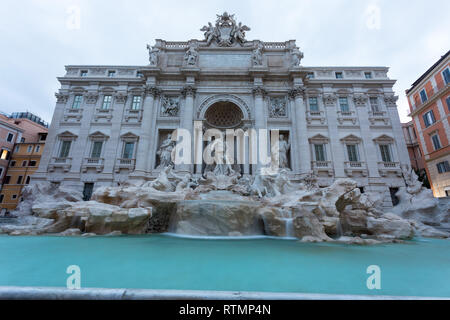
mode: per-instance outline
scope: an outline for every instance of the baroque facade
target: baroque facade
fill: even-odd
[[[45,150],[38,170],[33,177],[32,182],[49,181],[84,189],[87,198],[94,187],[112,185],[134,179],[152,180],[161,170],[161,161],[165,161],[161,151],[174,129],[183,128],[193,132],[192,159],[201,156],[206,143],[199,132],[209,128],[226,129],[230,128],[279,130],[288,144],[284,144],[291,180],[297,180],[304,174],[315,173],[321,186],[330,185],[335,179],[349,177],[357,181],[362,190],[385,192],[385,206],[392,205],[390,194],[405,184],[402,175],[402,169],[411,166],[397,110],[396,97],[392,88],[395,82],[387,77],[388,67],[309,67],[300,65],[304,55],[293,40],[282,42],[265,42],[258,40],[246,41],[247,26],[237,23],[233,14],[218,15],[215,24],[210,23],[202,28],[204,39],[179,42],[156,40],[155,46],[148,46],[149,64],[141,66],[66,66],[66,74],[58,79],[61,84]],[[200,176],[206,168],[205,164],[193,164],[178,169],[189,171]],[[256,172],[255,167],[247,161],[239,167],[240,174],[252,176]],[[249,159],[249,143],[237,144],[237,152]]]

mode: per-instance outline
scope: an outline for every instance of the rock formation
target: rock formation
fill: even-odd
[[[80,193],[47,183],[27,187],[24,192],[25,199],[15,213],[19,217],[17,223],[0,225],[0,231],[11,235],[42,234],[50,233],[64,236],[82,234],[88,236],[95,234],[111,235],[171,232],[179,234],[201,236],[241,236],[264,235],[283,237],[295,237],[307,242],[336,241],[345,243],[372,244],[409,239],[416,236],[447,238],[449,234],[443,229],[449,222],[448,211],[441,212],[438,203],[427,190],[417,184],[413,176],[404,174],[408,185],[399,191],[400,204],[387,213],[381,210],[382,195],[375,193],[361,193],[355,181],[348,179],[338,179],[330,187],[318,188],[314,175],[306,175],[297,183],[291,183],[288,170],[283,169],[279,172],[260,173],[253,177],[242,177],[234,171],[228,174],[209,172],[203,177],[197,179],[190,174],[178,174],[170,167],[165,167],[155,180],[134,185],[125,183],[117,187],[101,187],[95,190],[91,201],[82,201]],[[442,227],[439,231],[434,226]]]

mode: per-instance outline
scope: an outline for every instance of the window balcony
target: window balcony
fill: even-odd
[[[306,114],[306,120],[308,124],[310,124],[314,121],[318,121],[322,124],[325,124],[326,120],[326,118],[323,111],[307,111]]]
[[[357,121],[357,119],[354,111],[343,111],[339,110],[341,111],[337,111],[337,119],[338,121],[341,125],[348,121],[352,122],[353,125],[356,125]]]
[[[121,169],[126,169],[130,171],[134,171],[135,165],[135,159],[119,158],[116,161],[115,168],[115,172],[118,173],[119,173]]]
[[[113,109],[111,108],[106,109],[104,108],[97,108],[94,117],[94,122],[98,122],[100,119],[104,119],[108,122],[112,122],[111,121],[113,114]]]
[[[400,177],[402,176],[402,171],[398,162],[378,162],[378,169],[381,176],[384,177],[388,175],[389,173],[393,173]]]
[[[332,163],[331,161],[312,161],[312,168],[314,173],[317,174],[320,172],[326,172],[330,177],[333,176],[334,172],[333,168]]]
[[[140,109],[126,109],[124,117],[125,122],[141,122],[142,118],[142,110]]]
[[[82,117],[83,109],[81,108],[68,108],[70,109],[66,109],[64,115],[64,122],[70,122],[73,118],[76,122],[80,122],[80,121]]]
[[[82,172],[87,172],[89,168],[92,168],[95,169],[99,174],[102,170],[103,172],[104,164],[104,159],[102,158],[84,158],[82,166]]]
[[[348,177],[355,175],[353,174],[359,172],[364,177],[368,175],[368,172],[367,167],[365,162],[357,161],[348,161],[346,162],[345,163],[345,167],[344,169]]]
[[[48,169],[48,171],[52,172],[57,168],[61,168],[64,172],[68,172],[70,170],[72,161],[72,158],[66,157],[53,157],[50,162]]]
[[[375,125],[378,122],[382,122],[386,125],[389,125],[390,120],[388,116],[387,118],[387,113],[384,111],[369,111],[369,123],[370,121],[371,125]]]

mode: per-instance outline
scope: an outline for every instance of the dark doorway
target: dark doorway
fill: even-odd
[[[83,195],[83,200],[85,201],[89,201],[91,198],[93,192],[94,184],[95,183],[86,183],[84,184]]]
[[[399,190],[399,188],[389,188],[392,201],[393,206],[397,206],[399,203],[399,199],[396,195],[396,194]]]

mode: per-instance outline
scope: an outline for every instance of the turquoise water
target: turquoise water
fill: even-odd
[[[46,236],[30,237],[0,236],[0,286],[46,286],[65,287],[67,278],[66,269],[69,265],[81,266],[81,287],[213,290],[288,292],[342,294],[367,294],[450,297],[450,240],[420,239],[403,244],[394,244],[371,246],[362,246],[331,244],[310,244],[293,241],[272,239],[220,240],[185,239],[162,235],[146,235],[144,236],[94,237],[87,238]],[[368,265],[378,265],[381,269],[381,290],[369,290],[366,286]]]

